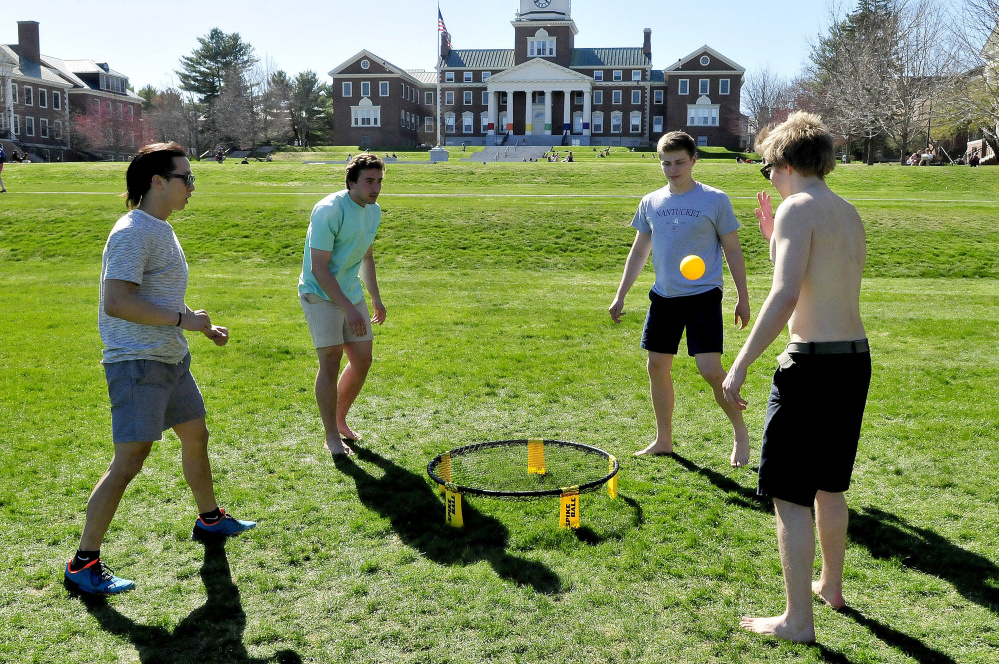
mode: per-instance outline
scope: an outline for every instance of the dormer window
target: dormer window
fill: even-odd
[[[123,94],[124,94],[126,89],[126,79],[108,74],[100,74],[100,89]]]
[[[545,29],[538,30],[533,38],[528,38],[528,57],[553,57],[556,53],[556,39],[549,36]]]

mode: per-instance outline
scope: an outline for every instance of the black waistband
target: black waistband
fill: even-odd
[[[869,341],[865,338],[860,340],[848,341],[812,342],[791,342],[787,344],[787,352],[797,354],[812,354],[816,355],[837,354],[853,354],[870,352]]]

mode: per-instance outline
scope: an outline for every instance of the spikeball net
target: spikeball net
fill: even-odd
[[[607,485],[608,494],[614,499],[617,494],[617,475],[620,464],[614,456],[598,448],[578,443],[545,439],[515,439],[480,443],[461,447],[440,454],[428,464],[427,473],[446,496],[446,522],[459,528],[463,524],[461,516],[461,494],[499,498],[531,499],[560,496],[560,526],[575,528],[579,526],[579,495]]]

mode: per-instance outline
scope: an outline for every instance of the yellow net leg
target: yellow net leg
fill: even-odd
[[[607,483],[608,494],[611,499],[615,499],[618,494],[618,474],[615,474]],[[609,455],[609,465],[608,472],[613,472],[616,460],[616,459],[613,455]]]
[[[452,482],[450,452],[443,454],[440,462],[438,466],[438,475],[447,483]],[[438,488],[440,495],[445,493],[445,484],[439,484]]]
[[[565,528],[579,529],[580,524],[579,499],[579,492],[577,487],[572,487],[563,489],[560,501],[560,527]]]
[[[459,528],[463,527],[463,522],[461,504],[461,494],[447,487],[445,492],[446,514],[446,523],[453,527]]]

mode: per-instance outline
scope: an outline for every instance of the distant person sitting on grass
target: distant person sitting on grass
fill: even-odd
[[[100,547],[126,489],[165,430],[172,428],[180,440],[183,474],[193,493],[199,514],[194,523],[194,537],[226,537],[253,528],[256,523],[236,520],[221,509],[216,501],[207,447],[209,438],[204,400],[190,370],[191,358],[184,330],[202,333],[220,347],[228,341],[228,329],[213,324],[206,310],[193,310],[184,302],[189,270],[185,256],[168,218],[174,212],[183,210],[194,190],[194,177],[183,147],[175,143],[144,145],[126,169],[127,201],[130,210],[113,226],[103,252],[98,326],[104,346],[103,361],[110,399],[114,453],[109,467],[94,489],[89,500],[79,550],[65,568],[65,582],[69,589],[90,594],[109,595],[131,590],[135,583],[112,574],[100,560]]]
[[[749,323],[750,311],[744,259],[738,235],[739,224],[728,196],[721,191],[695,181],[691,173],[697,161],[695,140],[683,131],[672,131],[661,137],[657,146],[658,158],[669,185],[643,197],[631,223],[636,233],[617,292],[609,310],[612,320],[620,323],[626,295],[643,270],[651,253],[655,274],[655,282],[649,294],[651,303],[645,323],[641,346],[649,352],[647,365],[657,434],[653,442],[635,454],[671,454],[673,450],[672,418],[674,409],[674,393],[671,375],[673,362],[685,328],[688,354],[694,357],[698,370],[711,387],[716,401],[728,417],[734,429],[734,441],[730,464],[737,467],[745,465],[749,458],[749,434],[740,410],[724,399],[721,387],[726,374],[721,363],[723,339],[722,290],[723,280],[722,263],[723,251],[738,292],[733,320],[743,328]],[[704,274],[694,279],[687,279],[680,272],[681,259],[690,254],[699,255],[706,267]]]
[[[762,131],[755,146],[766,162],[762,171],[784,200],[774,217],[769,195],[760,192],[760,230],[769,244],[774,267],[773,285],[753,328],[723,384],[724,397],[735,407],[745,408],[748,402],[739,395],[750,366],[787,327],[790,341],[778,360],[766,412],[757,493],[774,499],[779,549],[786,593],[786,612],[776,617],[743,618],[740,625],[747,630],[798,642],[815,641],[812,592],[835,610],[846,606],[842,591],[844,561],[849,513],[844,494],[850,483],[871,376],[871,358],[860,311],[861,280],[866,258],[865,230],[855,207],[832,192],[824,178],[835,166],[833,137],[817,116],[798,111],[771,131]],[[816,525],[821,548],[822,568],[819,581],[812,583]]]
[[[346,189],[325,197],[313,207],[306,239],[299,288],[300,301],[319,361],[319,368],[315,383],[315,396],[325,431],[325,447],[333,455],[352,454],[349,445],[362,437],[346,423],[347,413],[360,392],[372,363],[373,343],[372,323],[383,324],[387,312],[380,298],[373,255],[373,242],[381,220],[381,210],[376,201],[381,189],[385,168],[384,163],[374,155],[363,153],[351,160],[346,169]],[[370,294],[375,313],[370,315],[364,297],[362,282]],[[344,354],[347,358],[347,365],[340,374],[340,365]]]

